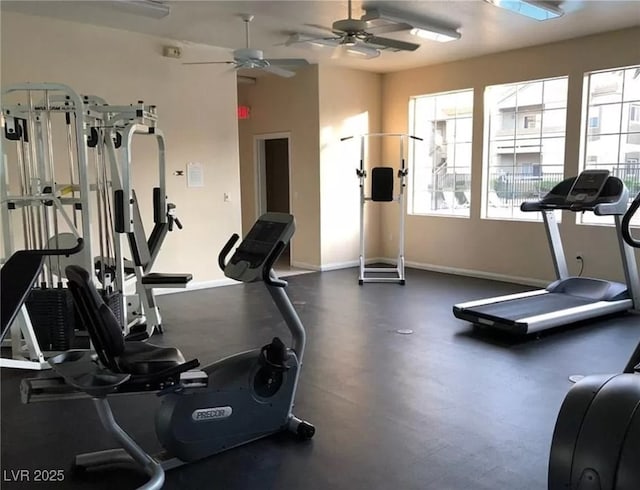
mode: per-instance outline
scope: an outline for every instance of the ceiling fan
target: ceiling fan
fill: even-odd
[[[381,50],[400,51],[413,51],[419,48],[418,44],[378,36],[379,33],[392,32],[412,29],[411,25],[404,23],[398,23],[376,26],[364,19],[353,19],[352,14],[352,1],[348,0],[348,18],[335,21],[330,29],[322,26],[312,25],[310,26],[330,31],[332,35],[325,37],[316,37],[299,33],[292,34],[284,45],[290,45],[300,43],[308,43],[314,45],[335,47],[337,56],[344,54],[368,58],[373,58],[379,56]]]
[[[295,72],[284,67],[290,68],[307,65],[309,64],[307,60],[299,58],[269,59],[264,58],[264,54],[262,50],[250,48],[249,24],[255,16],[244,13],[241,17],[245,25],[245,31],[246,47],[239,49],[233,50],[233,60],[227,61],[186,62],[182,64],[189,65],[216,64],[225,63],[235,65],[236,69],[256,69],[271,73],[279,76],[288,78],[294,76]]]

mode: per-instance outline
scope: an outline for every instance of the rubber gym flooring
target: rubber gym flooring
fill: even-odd
[[[166,489],[283,490],[372,490],[545,489],[548,453],[557,411],[570,385],[566,379],[569,374],[618,372],[640,338],[637,318],[630,315],[603,320],[526,339],[513,340],[502,335],[488,335],[453,317],[450,308],[457,302],[519,291],[523,286],[408,269],[406,287],[393,284],[357,284],[356,269],[291,276],[288,290],[309,333],[295,412],[317,426],[315,439],[302,443],[283,433],[166,473]],[[30,373],[1,369],[2,489],[53,488],[128,489],[143,483],[144,478],[127,468],[78,476],[69,471],[74,454],[116,446],[102,430],[90,400],[22,405],[19,400],[19,380]],[[289,336],[263,285],[258,283],[162,296],[159,300],[166,333],[152,338],[155,343],[180,346],[186,357],[196,357],[204,364],[219,357],[269,342],[274,335]],[[159,398],[150,394],[112,398],[113,411],[123,427],[148,451],[159,450],[153,427],[153,412]],[[57,483],[10,482],[12,469],[63,469],[65,481]],[[408,328],[413,334],[397,333]]]

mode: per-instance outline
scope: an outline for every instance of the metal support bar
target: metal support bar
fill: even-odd
[[[139,489],[150,490],[160,490],[164,482],[164,471],[161,465],[143,450],[138,445],[117,423],[114,418],[110,407],[106,398],[92,398],[100,419],[104,428],[117,440],[124,450],[117,450],[107,451],[78,456],[76,459],[76,463],[84,462],[90,465],[97,465],[113,463],[133,462],[142,467],[145,472],[149,475],[150,479],[145,485],[139,487]],[[103,453],[100,457],[97,455]]]
[[[44,370],[52,368],[46,361],[44,354],[41,349],[38,342],[25,305],[22,305],[19,313],[10,328],[10,334],[11,358],[0,358],[0,367],[36,370]]]
[[[624,241],[622,233],[622,216],[618,215],[614,215],[615,227],[620,250],[621,258],[628,292],[633,304],[633,311],[640,311],[640,279],[634,249]]]
[[[294,404],[299,378],[301,371],[306,343],[306,331],[291,301],[286,292],[286,288],[272,285],[265,284],[276,306],[284,319],[287,326],[292,336],[292,350],[297,359],[298,368],[295,375],[289,408],[289,415],[291,416]],[[270,270],[270,276],[274,279],[278,279],[273,270]]]
[[[554,210],[543,210],[542,214],[553,263],[556,279],[560,280],[568,278],[569,276],[567,264],[559,229],[559,228]]]

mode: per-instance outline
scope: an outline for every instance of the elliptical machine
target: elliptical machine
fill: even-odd
[[[640,342],[627,362],[622,374],[589,376],[576,383],[566,396],[557,419],[550,452],[548,490],[637,490],[640,485]],[[622,236],[631,247],[640,248],[640,241],[631,236],[630,221],[640,206],[640,192],[624,216],[622,222]]]
[[[305,329],[285,291],[287,283],[277,278],[271,268],[293,236],[295,227],[293,215],[267,212],[254,225],[227,263],[225,259],[240,237],[234,233],[219,255],[219,264],[226,276],[244,282],[263,281],[292,335],[293,344],[289,348],[277,337],[267,346],[229,356],[199,370],[191,370],[199,364],[197,360],[186,361],[179,350],[134,341],[124,342],[116,319],[97,293],[88,272],[77,266],[69,266],[66,271],[75,304],[91,336],[95,351],[68,351],[48,361],[59,378],[22,380],[23,403],[78,397],[81,391],[92,398],[104,428],[114,436],[122,448],[75,456],[75,468],[86,470],[116,463],[135,463],[151,477],[143,489],[160,489],[164,481],[164,471],[200,459],[281,431],[291,431],[303,439],[310,439],[315,433],[314,426],[296,417],[292,412],[306,341]],[[166,451],[156,456],[150,456],[116,423],[108,402],[108,395],[118,393],[138,393],[156,390],[163,400],[156,414],[156,435]],[[62,394],[60,377],[74,389]]]

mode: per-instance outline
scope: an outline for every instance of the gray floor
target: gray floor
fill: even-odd
[[[640,338],[637,316],[622,316],[521,340],[479,332],[451,315],[451,306],[457,302],[523,290],[521,286],[413,270],[408,270],[407,285],[381,284],[358,286],[356,269],[291,276],[289,292],[308,331],[308,345],[295,412],[317,426],[316,438],[304,444],[284,434],[266,439],[170,472],[165,489],[355,489],[382,490],[545,489],[549,446],[557,412],[569,386],[568,374],[619,372]],[[19,382],[25,373],[2,369],[2,488],[131,488],[145,480],[127,469],[76,477],[69,469],[73,454],[114,446],[101,430],[89,400],[20,405]],[[188,357],[198,357],[203,364],[218,357],[269,342],[274,335],[286,336],[286,330],[261,283],[162,296],[160,302],[166,333],[153,342],[179,346]],[[113,400],[114,412],[125,428],[148,450],[160,449],[154,437],[153,410],[159,400],[153,395],[121,397]],[[64,482],[44,484],[7,482],[11,469],[64,469]],[[409,336],[396,331],[405,329],[414,330]]]

